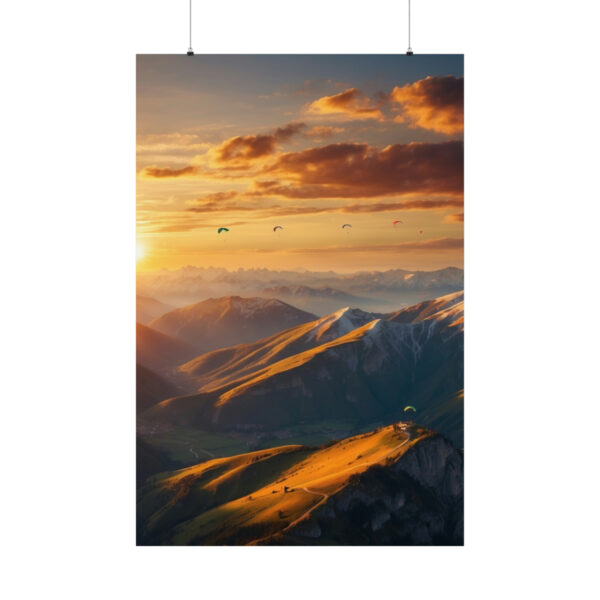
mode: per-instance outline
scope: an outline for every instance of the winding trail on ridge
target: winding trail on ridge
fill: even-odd
[[[300,489],[312,495],[323,496],[320,500],[301,515],[278,532],[272,535],[280,535],[308,517],[314,510],[328,500],[330,496],[339,492],[345,486],[343,485],[330,494],[313,490],[306,487],[301,487]],[[366,461],[340,471],[337,473],[342,473],[354,470],[365,465],[371,466],[381,462],[381,460],[370,462]],[[397,450],[406,444],[412,439],[409,433],[407,432],[407,438],[401,443],[396,446],[389,452],[387,456],[393,455]],[[267,536],[250,543],[253,545],[268,539],[274,536]]]

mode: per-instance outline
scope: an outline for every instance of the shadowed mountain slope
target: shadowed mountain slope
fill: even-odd
[[[150,476],[160,472],[175,468],[176,466],[172,460],[163,452],[149,444],[139,436],[136,436],[136,468],[137,486],[140,487],[143,482]]]
[[[137,323],[136,326],[136,336],[137,342],[136,347],[137,359],[137,363],[152,370],[164,370],[185,362],[191,358],[196,350],[189,345],[176,339],[159,332],[147,326]]]
[[[137,295],[136,298],[136,321],[145,325],[149,323],[149,322],[174,309],[175,307],[173,306],[148,297]]]
[[[136,367],[136,412],[140,413],[163,400],[181,394],[181,390],[168,380],[142,365],[138,364]]]

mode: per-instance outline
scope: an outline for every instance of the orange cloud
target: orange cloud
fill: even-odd
[[[260,218],[329,213],[338,213],[357,214],[399,211],[444,210],[451,208],[459,208],[463,206],[462,198],[453,198],[430,200],[420,199],[382,203],[367,203],[336,206],[305,206],[283,205],[278,204],[265,206],[257,204],[255,199],[251,202],[243,201],[252,198],[253,194],[232,191],[205,195],[196,199],[188,211],[198,213],[227,212],[241,212],[252,211],[256,217]]]
[[[177,132],[164,134],[139,134],[137,137],[137,144],[136,148],[137,152],[167,152],[173,150],[198,150],[208,147],[208,144],[204,143],[197,134],[184,134]]]
[[[416,251],[462,250],[464,246],[464,240],[461,238],[439,238],[430,240],[401,242],[396,244],[368,245],[334,246],[314,248],[297,248],[286,250],[292,253],[320,254],[324,253],[357,252],[383,252],[402,253]]]
[[[318,126],[314,126],[309,130],[304,133],[305,137],[317,140],[328,138],[330,138],[337,134],[344,132],[344,128],[340,127]]]
[[[189,215],[185,215],[185,219],[163,219],[159,225],[147,227],[144,232],[147,233],[171,233],[186,232],[201,229],[213,229],[219,226],[220,223],[197,221],[191,220]],[[248,221],[238,221],[236,222],[227,223],[228,227],[247,225]]]
[[[277,128],[272,134],[265,134],[238,136],[226,140],[213,151],[214,156],[218,162],[241,161],[243,162],[258,159],[273,154],[276,150],[278,144],[286,141],[298,133],[307,126],[303,123],[291,123],[283,127]]]
[[[272,164],[261,171],[275,177],[266,181],[254,180],[253,187],[258,192],[283,196],[289,198],[342,198],[373,197],[400,194],[412,194],[463,195],[463,143],[459,141],[441,143],[425,143],[393,144],[381,150],[364,143],[340,143],[279,155]]]
[[[463,122],[464,100],[464,79],[453,76],[435,77],[430,77],[399,87],[394,87],[390,95],[391,101],[399,105],[403,112],[395,117],[396,122],[410,121],[412,127],[419,127],[450,135],[462,132],[464,127]]]
[[[373,106],[370,100],[356,88],[351,88],[336,95],[321,97],[310,104],[307,109],[307,113],[316,114],[336,115],[350,119],[369,119],[384,120],[382,112],[375,106]]]
[[[341,212],[350,213],[368,213],[394,211],[444,210],[451,208],[461,208],[463,205],[463,199],[458,197],[454,198],[432,200],[422,199],[408,200],[396,202],[380,203],[368,203],[348,205],[341,208]]]
[[[149,166],[141,170],[142,177],[157,178],[172,178],[195,175],[202,175],[206,177],[216,177],[227,174],[227,177],[231,177],[233,172],[250,168],[255,161],[268,158],[276,153],[280,144],[287,142],[291,138],[299,134],[307,127],[303,122],[292,122],[267,134],[257,134],[231,137],[217,146],[212,147],[207,153],[198,155],[191,161],[195,164],[180,168]]]
[[[444,222],[449,223],[463,223],[464,221],[464,213],[458,213],[454,214],[448,215],[444,218]]]
[[[155,178],[173,178],[197,174],[197,168],[193,166],[187,166],[179,169],[165,168],[160,168],[156,166],[150,166],[143,169],[142,174],[148,177]]]

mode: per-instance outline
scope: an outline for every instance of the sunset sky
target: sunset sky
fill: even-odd
[[[137,215],[138,270],[195,266],[353,271],[367,269],[433,269],[463,265],[463,55],[398,56],[366,55],[309,56],[143,55],[137,58]],[[218,227],[228,227],[231,231],[217,234]],[[276,224],[284,228],[273,233]]]

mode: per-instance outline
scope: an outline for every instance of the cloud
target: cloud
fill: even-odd
[[[265,181],[257,180],[253,182],[254,189],[265,194],[272,194],[290,198],[365,198],[398,194],[434,194],[463,195],[463,143],[459,141],[441,143],[416,143],[391,145],[381,150],[364,143],[340,143],[279,155],[273,163],[263,169],[263,173],[276,177]]]
[[[324,96],[312,102],[305,110],[310,114],[336,116],[347,119],[374,119],[382,121],[408,122],[411,127],[419,127],[450,135],[463,132],[463,98],[464,78],[452,76],[431,76],[400,87],[396,86],[390,93],[378,92],[372,100],[355,87],[331,96]],[[397,113],[394,117],[388,113],[390,108]],[[385,115],[381,109],[386,109]]]
[[[233,191],[218,192],[207,194],[193,201],[193,203],[201,202],[212,203],[219,203],[228,201],[238,197],[241,193],[231,190]]]
[[[301,122],[293,122],[281,127],[277,128],[273,134],[275,138],[278,142],[282,142],[286,141],[290,138],[300,133],[306,127],[305,123]]]
[[[396,195],[423,194],[461,196],[463,191],[463,141],[449,141],[441,143],[424,143],[394,144],[381,149],[362,143],[340,143],[310,148],[296,152],[276,153],[257,163],[239,158],[235,150],[225,154],[226,160],[211,167],[204,156],[198,157],[205,162],[179,168],[161,168],[152,165],[142,170],[142,176],[160,178],[200,175],[206,178],[226,180],[232,178],[251,179],[251,184],[246,197],[277,196],[293,199],[373,198]],[[256,156],[258,151],[244,142],[237,145],[244,156]],[[287,139],[302,128],[297,128],[272,134],[277,139]]]
[[[224,212],[245,212],[249,211],[258,212],[259,208],[255,205],[250,204],[230,203],[221,203],[217,201],[208,201],[200,203],[185,209],[190,212],[201,213]]]
[[[306,124],[299,122],[293,122],[276,129],[268,134],[260,134],[231,137],[220,144],[208,149],[206,153],[197,155],[190,161],[194,164],[180,168],[148,166],[141,170],[141,176],[151,178],[172,178],[197,175],[214,178],[231,178],[235,172],[240,172],[250,168],[256,161],[265,159],[277,153],[279,145],[302,133],[306,128]],[[237,176],[244,177],[243,172]]]
[[[464,206],[462,198],[449,198],[447,199],[432,200],[418,199],[387,203],[369,203],[348,205],[341,208],[341,212],[350,213],[370,213],[392,211],[432,210],[442,210],[450,208],[456,208]]]
[[[463,131],[464,92],[464,79],[453,76],[430,77],[399,87],[395,87],[390,94],[390,100],[399,106],[402,112],[394,118],[398,122],[409,121],[412,127],[419,127],[450,135],[459,133]]]
[[[463,223],[464,221],[464,213],[457,213],[455,214],[447,215],[444,219],[445,224],[446,223]]]
[[[461,208],[463,204],[462,198],[453,197],[433,200],[419,199],[382,203],[370,203],[366,202],[361,204],[318,206],[275,205],[263,205],[257,204],[256,200],[250,201],[244,200],[249,197],[247,193],[231,191],[205,195],[193,201],[193,205],[186,209],[191,212],[200,213],[223,212],[243,212],[252,211],[255,218],[262,218],[330,213],[363,214],[397,211],[444,210],[451,208]]]
[[[228,162],[240,162],[245,163],[274,154],[279,144],[287,141],[292,137],[300,133],[307,126],[303,123],[290,123],[282,127],[278,128],[272,133],[241,136],[232,137],[225,141],[214,149],[212,153],[216,161],[221,163]]]
[[[380,109],[373,105],[368,97],[366,96],[356,88],[351,88],[340,93],[330,96],[324,96],[314,101],[308,106],[306,110],[309,114],[330,115],[335,115],[349,119],[370,119],[383,120],[384,117]]]
[[[205,152],[211,147],[209,143],[202,141],[198,134],[185,134],[177,132],[166,134],[138,134],[136,148],[137,164],[141,167],[163,163],[169,164],[172,169],[181,164],[188,164],[193,156],[201,152]]]
[[[175,132],[164,134],[138,134],[136,142],[136,148],[138,152],[143,151],[164,152],[183,149],[190,150],[197,150],[207,148],[210,144],[203,142],[197,134],[186,134]]]
[[[433,240],[400,242],[395,244],[367,245],[342,245],[318,247],[292,248],[281,248],[259,247],[248,249],[231,249],[230,253],[241,254],[276,254],[299,255],[326,255],[363,254],[372,253],[381,255],[386,254],[406,254],[426,252],[442,252],[463,251],[465,241],[461,238],[438,238]]]
[[[315,126],[304,133],[305,137],[315,140],[320,140],[333,137],[335,135],[344,132],[344,128],[340,127],[320,126]]]
[[[156,178],[173,178],[194,175],[198,172],[197,168],[193,166],[188,166],[178,169],[173,169],[168,167],[164,168],[160,168],[156,166],[151,166],[143,168],[142,174],[147,177]]]
[[[163,216],[160,221],[154,222],[150,222],[138,225],[139,229],[144,233],[170,233],[185,232],[200,229],[215,229],[224,224],[211,220],[207,220],[199,216],[197,217],[187,214],[179,214]],[[248,221],[238,221],[234,222],[229,222],[224,226],[240,226],[248,224]]]
[[[430,240],[401,242],[395,244],[334,246],[315,248],[295,248],[287,251],[291,253],[310,254],[341,253],[347,252],[356,253],[373,252],[404,253],[416,251],[435,251],[462,250],[464,246],[464,240],[461,238],[439,238]]]

